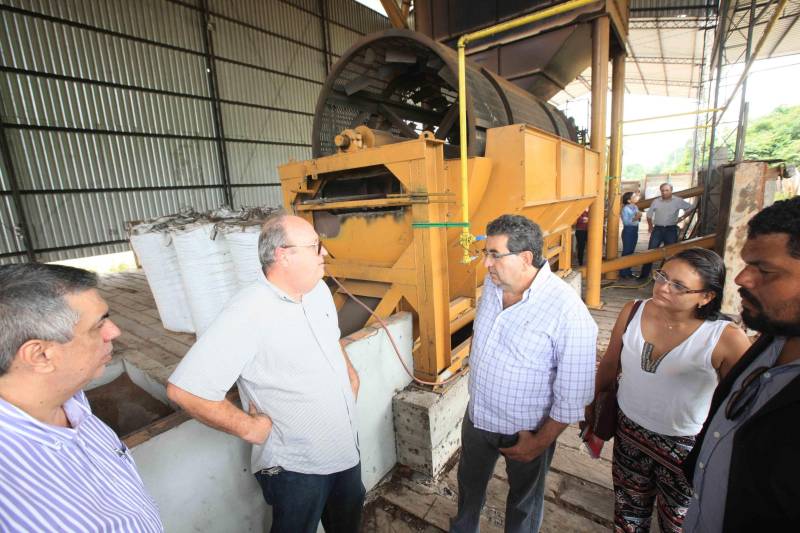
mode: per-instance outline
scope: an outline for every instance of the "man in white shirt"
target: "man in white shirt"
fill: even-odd
[[[660,187],[661,197],[654,199],[647,213],[647,221],[650,234],[648,249],[655,249],[662,245],[668,245],[678,243],[678,223],[690,215],[695,208],[691,203],[673,194],[673,186],[668,183],[663,183]],[[648,279],[651,272],[652,264],[644,264],[639,279]],[[681,210],[685,211],[683,216],[678,217]]]
[[[259,256],[265,275],[235,295],[206,332],[198,340],[169,379],[168,396],[201,422],[253,444],[251,466],[267,503],[272,506],[272,533],[316,533],[320,519],[327,533],[357,533],[365,493],[361,478],[355,406],[359,383],[357,375],[341,347],[337,314],[330,291],[323,281],[325,252],[312,225],[300,217],[279,215],[264,223],[259,240]],[[238,384],[243,410],[226,399],[226,394],[234,383]]]

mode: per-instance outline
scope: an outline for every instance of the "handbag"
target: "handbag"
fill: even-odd
[[[617,412],[618,408],[617,399],[618,382],[621,369],[621,354],[623,346],[622,339],[620,339],[620,347],[619,352],[616,356],[617,367],[616,376],[609,388],[599,392],[596,396],[594,404],[594,419],[592,422],[593,433],[598,437],[606,441],[610,440],[616,433],[617,423]],[[623,335],[623,337],[642,302],[641,300],[634,301],[634,303],[627,320]]]

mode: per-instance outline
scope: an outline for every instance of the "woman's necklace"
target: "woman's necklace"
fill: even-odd
[[[662,319],[667,328],[671,331],[681,326],[681,322],[673,323],[669,322],[662,313]]]

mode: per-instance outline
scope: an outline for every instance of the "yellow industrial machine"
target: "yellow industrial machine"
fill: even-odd
[[[369,302],[379,316],[386,317],[398,310],[408,310],[414,315],[414,370],[416,377],[433,382],[459,369],[468,353],[472,321],[486,270],[479,256],[481,241],[467,247],[472,261],[464,263],[464,249],[459,238],[463,227],[458,128],[454,128],[457,108],[455,52],[423,36],[402,30],[391,30],[380,35],[367,37],[345,54],[330,75],[319,99],[315,121],[314,160],[287,163],[279,168],[285,207],[313,223],[330,255],[326,271],[341,281],[349,291]],[[545,254],[560,270],[568,270],[571,259],[571,226],[598,194],[599,154],[577,143],[574,126],[561,112],[479,67],[467,65],[469,129],[468,198],[470,225],[474,234],[482,234],[489,221],[504,213],[519,213],[539,223],[545,234]],[[343,293],[334,293],[345,335],[371,321],[369,315],[350,305]]]

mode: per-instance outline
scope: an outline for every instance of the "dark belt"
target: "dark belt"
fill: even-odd
[[[677,227],[677,224],[672,224],[674,225],[666,225],[668,226],[660,225],[656,225],[653,227],[658,228],[668,228]]]

